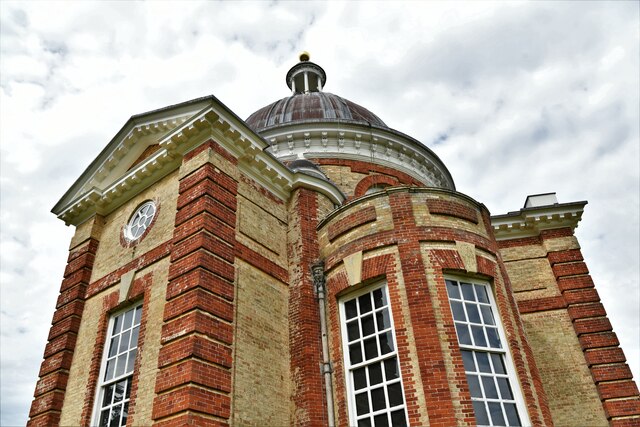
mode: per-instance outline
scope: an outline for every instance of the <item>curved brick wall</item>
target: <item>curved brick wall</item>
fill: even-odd
[[[390,295],[409,417],[411,425],[476,425],[445,287],[444,273],[453,273],[481,278],[492,283],[496,301],[531,422],[535,425],[553,425],[538,371],[525,337],[522,324],[489,222],[489,214],[485,207],[462,194],[446,190],[408,187],[394,187],[382,192],[358,198],[329,215],[318,227],[320,255],[325,261],[328,280],[328,305],[332,360],[334,364],[336,413],[339,425],[348,423],[345,383],[337,299],[350,291],[378,280],[387,280]]]

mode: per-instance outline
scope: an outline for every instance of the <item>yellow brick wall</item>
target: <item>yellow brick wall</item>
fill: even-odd
[[[160,347],[160,334],[162,325],[169,258],[164,259],[137,273],[135,277],[141,277],[152,271],[153,281],[149,304],[142,309],[146,312],[146,329],[143,347],[139,354],[141,365],[138,380],[138,388],[135,419],[137,425],[151,425],[151,413],[153,402],[158,359],[158,354]],[[69,426],[80,425],[83,407],[86,396],[92,358],[94,354],[97,336],[102,326],[99,321],[103,308],[103,297],[113,292],[119,292],[120,282],[87,300],[85,306],[72,363],[63,406],[60,425]]]
[[[352,172],[350,167],[344,166],[323,165],[319,168],[324,172],[328,179],[338,186],[347,196],[353,195],[356,186],[363,178],[367,176],[366,174],[356,173]]]
[[[149,272],[153,272],[153,281],[149,304],[142,309],[146,311],[146,328],[143,347],[140,352],[140,365],[135,411],[135,424],[141,426],[148,426],[152,424],[152,412],[156,378],[158,370],[158,356],[161,346],[160,341],[163,318],[169,263],[169,258],[164,258],[163,260],[138,273],[135,277],[141,277]]]
[[[291,407],[290,395],[291,391],[289,368],[288,301],[288,289],[286,285],[242,261],[236,260],[237,271],[236,332],[234,370],[233,424],[237,426],[288,426]]]
[[[64,399],[60,422],[60,426],[80,426],[82,413],[89,378],[89,373],[97,336],[98,332],[99,322],[102,310],[102,297],[112,290],[108,290],[88,300],[85,304],[82,320],[78,333],[76,347],[74,354]]]
[[[273,216],[265,206],[271,205],[276,204],[271,201],[266,205],[265,204],[259,205],[248,199],[241,196],[238,199],[237,221],[238,227],[237,240],[263,256],[272,260],[282,267],[287,269],[286,225],[283,221]]]
[[[119,268],[139,256],[172,238],[175,220],[178,191],[177,171],[170,174],[159,182],[136,196],[112,213],[105,217],[102,232],[98,238],[100,242],[97,252],[91,279],[92,282]],[[126,249],[121,243],[122,230],[128,223],[131,216],[139,205],[150,199],[156,200],[160,205],[153,225],[146,236],[135,246]]]
[[[556,310],[537,313],[523,314],[523,318],[526,332],[534,354],[538,368],[541,374],[545,391],[555,425],[564,427],[607,426],[608,423],[590,372],[585,362],[583,353],[566,310]]]
[[[549,262],[546,258],[536,258],[534,259],[529,259],[513,261],[506,261],[505,266],[509,275],[514,292],[519,293],[519,292],[536,291],[527,295],[527,299],[534,297],[546,297],[560,295],[559,291],[555,285],[555,278]]]

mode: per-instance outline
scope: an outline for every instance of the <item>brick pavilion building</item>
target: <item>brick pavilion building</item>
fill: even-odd
[[[640,426],[640,396],[574,236],[586,202],[558,203],[554,193],[530,196],[522,209],[493,217],[483,204],[456,190],[452,177],[437,155],[416,139],[390,128],[375,114],[348,100],[324,91],[325,71],[303,54],[285,77],[292,94],[261,109],[243,121],[212,95],[131,117],[52,210],[61,220],[76,227],[27,425],[288,426],[426,426],[519,425],[554,426]]]

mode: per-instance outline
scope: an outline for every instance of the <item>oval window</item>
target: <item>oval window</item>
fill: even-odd
[[[139,239],[149,227],[156,213],[156,204],[152,201],[147,201],[140,206],[132,216],[124,232],[125,238],[130,242]]]

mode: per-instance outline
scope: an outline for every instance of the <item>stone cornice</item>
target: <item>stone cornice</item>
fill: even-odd
[[[282,161],[294,160],[302,156],[309,158],[338,158],[365,161],[396,169],[409,175],[428,186],[454,190],[455,186],[450,174],[440,159],[430,150],[415,140],[399,132],[354,124],[321,122],[323,123],[307,123],[277,128],[261,133],[270,143],[269,151]]]
[[[56,205],[53,210],[65,223],[77,225],[95,214],[107,215],[128,200],[179,167],[183,155],[207,140],[213,139],[238,158],[239,169],[286,201],[292,189],[300,187],[310,188],[327,196],[334,204],[340,205],[346,197],[329,181],[301,173],[292,172],[272,155],[266,152],[267,142],[257,135],[241,120],[213,98],[198,112],[158,139],[160,148],[154,155],[137,165],[108,187],[103,189],[92,187],[62,206]],[[123,138],[121,146],[126,146]]]
[[[536,207],[525,208],[507,214],[491,216],[491,223],[497,240],[508,240],[518,238],[537,236],[543,230],[562,228],[568,228],[575,229],[581,219],[586,201],[565,203]]]

